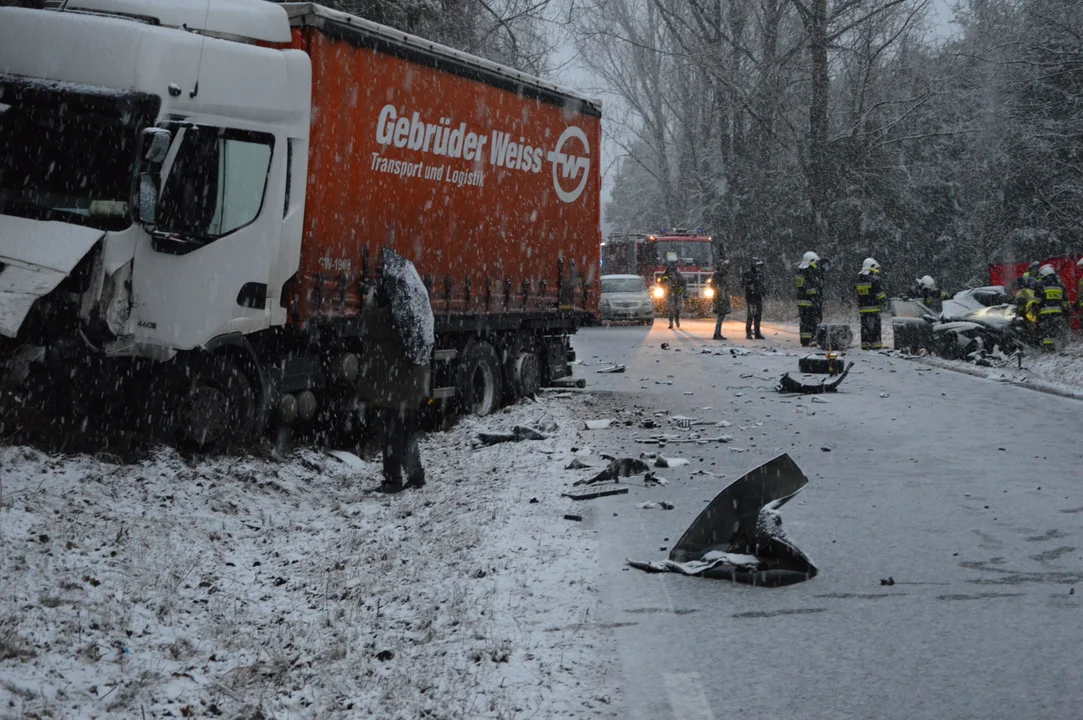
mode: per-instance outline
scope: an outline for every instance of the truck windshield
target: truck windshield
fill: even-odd
[[[118,92],[90,86],[50,82],[0,75],[0,213],[44,220],[58,220],[109,230],[121,230],[130,224],[129,205],[141,130],[154,122],[161,101],[156,96]]]
[[[686,266],[711,267],[713,264],[711,246],[710,242],[682,241],[660,241],[655,242],[656,250],[656,255],[659,264],[666,264],[667,253],[676,253],[678,266]]]

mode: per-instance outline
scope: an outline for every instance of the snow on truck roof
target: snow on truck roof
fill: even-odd
[[[509,67],[352,15],[313,3],[282,3],[292,26],[318,28],[329,35],[426,65],[432,66],[554,104],[561,105],[590,116],[601,117],[601,102]]]
[[[151,22],[164,27],[183,28],[229,39],[235,38],[276,43],[288,43],[291,39],[289,24],[281,5],[262,0],[68,0],[64,10],[107,14]]]

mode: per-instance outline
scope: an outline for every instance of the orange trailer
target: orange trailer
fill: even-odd
[[[600,106],[595,102],[500,66],[315,5],[286,5],[293,29],[293,46],[306,52],[312,60],[312,122],[302,258],[291,316],[299,323],[357,313],[360,297],[357,289],[376,265],[381,248],[389,247],[413,261],[429,289],[438,334],[519,331],[527,327],[548,332],[570,331],[597,311],[600,234]],[[442,337],[437,348],[461,346],[464,338]]]

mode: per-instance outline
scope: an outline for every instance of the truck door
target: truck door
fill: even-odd
[[[273,133],[207,126],[173,126],[174,140],[168,157],[153,228],[136,249],[132,278],[133,312],[136,341],[179,349],[199,347],[213,337],[231,332],[248,333],[269,326],[268,286],[278,254],[284,183],[271,181],[285,172],[286,154]]]

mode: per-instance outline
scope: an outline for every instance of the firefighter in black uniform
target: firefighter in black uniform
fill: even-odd
[[[1054,351],[1057,339],[1061,336],[1067,315],[1067,292],[1057,273],[1052,265],[1046,264],[1041,267],[1038,274],[1039,286],[1036,296],[1040,303],[1038,327],[1040,333],[1043,350],[1050,352]]]
[[[943,301],[949,299],[948,294],[937,288],[935,280],[928,274],[917,280],[914,288],[912,291],[912,296],[930,310],[939,315],[943,310]]]
[[[880,280],[880,265],[874,258],[867,258],[863,261],[862,270],[858,276],[856,285],[861,333],[861,349],[866,350],[877,350],[882,348],[881,333],[881,314],[886,303],[887,297]]]
[[[796,282],[800,340],[802,346],[810,346],[817,326],[823,321],[824,269],[821,265],[821,258],[817,253],[810,251],[805,253],[798,267]]]
[[[1038,277],[1040,264],[1037,260],[1029,264],[1027,269],[1014,283],[1012,288],[1017,294],[1020,289],[1028,289],[1032,291],[1037,292],[1039,288],[1039,282]]]
[[[742,280],[746,303],[746,339],[765,339],[761,332],[762,307],[765,294],[765,282],[763,270],[764,262],[759,257],[752,257],[750,268],[743,273]]]
[[[683,307],[684,296],[687,288],[687,281],[676,265],[676,254],[670,254],[665,270],[659,280],[659,284],[665,289],[669,321],[669,329],[673,329],[676,321],[676,327],[680,329],[680,318]]]

